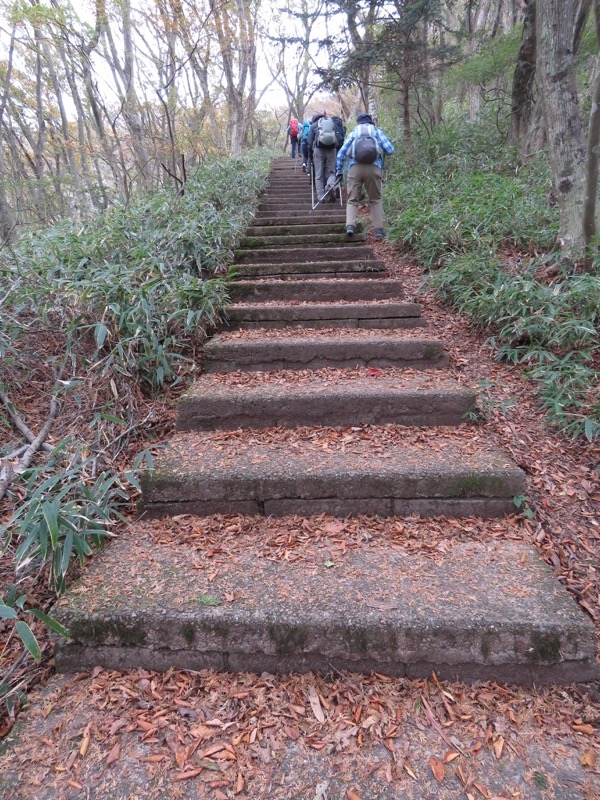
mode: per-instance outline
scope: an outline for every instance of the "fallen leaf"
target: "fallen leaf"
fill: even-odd
[[[348,800],[362,800],[362,797],[353,789],[348,789],[347,792],[347,796]]]
[[[117,742],[110,751],[106,759],[106,766],[109,766],[114,763],[119,759],[120,755],[120,744],[121,743]]]
[[[428,762],[432,770],[433,774],[435,778],[438,782],[442,782],[444,778],[445,774],[445,765],[438,759],[434,757],[431,757]]]
[[[408,764],[404,764],[403,766],[405,770],[409,775],[411,777],[415,780],[417,780],[417,778],[414,772]]]
[[[573,724],[572,726],[575,731],[590,735],[594,735],[595,731],[594,727],[590,724],[584,724]]]
[[[459,753],[458,753],[454,751],[450,751],[446,753],[444,757],[444,761],[446,764],[450,763],[454,760],[459,757]]]
[[[91,725],[89,722],[84,731],[82,740],[79,751],[81,758],[84,758],[88,750],[91,739],[91,731],[90,733]]]
[[[242,792],[245,784],[243,776],[241,772],[238,772],[235,791],[235,794],[238,794]]]
[[[501,758],[505,741],[503,737],[499,736],[493,743],[493,747],[495,755],[498,760]]]
[[[175,782],[179,782],[198,776],[203,770],[203,766],[195,769],[182,773],[176,775],[171,779]]]
[[[313,712],[317,720],[321,723],[325,723],[325,716],[317,693],[315,688],[311,685],[308,692],[310,705]]]
[[[588,750],[580,759],[580,763],[584,766],[595,767],[597,762],[597,756],[596,752],[592,750]]]

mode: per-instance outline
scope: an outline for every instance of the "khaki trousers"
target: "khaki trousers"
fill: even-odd
[[[362,186],[366,189],[372,221],[375,229],[380,229],[384,228],[384,217],[382,199],[382,172],[380,168],[372,164],[362,164],[354,163],[349,171],[347,180],[348,194],[346,217],[346,225],[355,225],[356,221]]]

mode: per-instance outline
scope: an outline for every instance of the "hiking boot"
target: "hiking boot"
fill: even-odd
[[[352,225],[347,225],[346,228],[346,232],[347,236],[353,236],[355,233],[355,227]]]
[[[374,230],[374,238],[379,241],[383,241],[386,237],[386,233],[385,229],[381,228],[378,228]]]
[[[305,174],[307,171],[307,164],[304,162],[302,165],[302,169]]]

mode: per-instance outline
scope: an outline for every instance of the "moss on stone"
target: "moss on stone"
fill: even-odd
[[[276,651],[279,656],[291,655],[299,650],[303,649],[308,638],[309,631],[306,627],[302,626],[291,627],[287,625],[279,625],[273,624],[269,626],[269,634],[276,647]]]
[[[560,652],[561,640],[559,634],[541,634],[537,632],[533,632],[531,636],[532,647],[528,651],[527,656],[529,661],[536,664],[544,663],[548,664],[560,662]]]

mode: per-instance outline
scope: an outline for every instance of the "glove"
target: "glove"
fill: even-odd
[[[335,177],[336,181],[341,181],[343,177],[343,172],[341,171],[337,172],[336,171]]]

